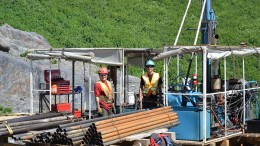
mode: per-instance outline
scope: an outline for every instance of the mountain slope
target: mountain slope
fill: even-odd
[[[112,0],[108,1],[104,0],[97,0],[93,1],[79,0],[72,1],[62,0],[2,0],[0,3],[0,24],[7,23],[15,28],[27,31],[32,31],[44,36],[53,47],[102,47],[151,48],[161,48],[165,45],[172,45],[174,41],[188,2],[188,0],[156,0],[152,1],[148,0]],[[260,46],[260,17],[259,0],[213,0],[213,7],[217,17],[218,26],[217,31],[220,37],[218,45],[239,45],[242,41],[247,43],[251,46]],[[184,25],[184,29],[189,28],[197,28],[201,9],[201,0],[193,0],[187,19]],[[259,58],[254,57],[246,60],[246,65],[253,68],[247,71],[248,79],[256,79],[260,80],[260,78],[257,74],[260,68]],[[196,31],[191,31],[183,30],[179,40],[178,45],[193,45]],[[139,76],[140,72],[131,69],[131,73]],[[187,61],[183,61],[183,69],[187,68]],[[228,71],[232,74],[231,70],[232,66],[228,64],[229,68]],[[162,66],[158,66],[157,70],[162,71]],[[240,73],[243,71],[235,70],[236,73]],[[174,65],[171,70],[176,70]]]

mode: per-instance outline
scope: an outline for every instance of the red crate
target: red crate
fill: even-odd
[[[58,111],[56,112],[66,111],[71,112],[71,110],[70,103],[60,103],[58,104],[54,105],[56,104],[52,104],[52,111]]]
[[[57,85],[57,94],[65,94],[70,93],[70,81],[64,80],[60,81],[55,83],[56,82],[52,83]]]
[[[70,82],[69,80],[65,80],[62,78],[61,77],[61,73],[59,69],[54,69],[56,70],[51,70],[51,75],[52,79],[51,77],[52,85],[54,85],[54,83],[57,87],[57,93],[55,93],[56,95],[63,94],[69,94],[70,92]],[[49,70],[44,70],[44,79],[47,84],[46,85],[46,89],[49,89]]]
[[[55,69],[57,70],[51,70],[51,78],[52,80],[57,78],[61,78],[61,74],[59,69]],[[44,79],[46,83],[49,83],[49,70],[44,70]]]
[[[82,117],[81,116],[81,111],[79,110],[74,110],[74,116],[78,118]]]

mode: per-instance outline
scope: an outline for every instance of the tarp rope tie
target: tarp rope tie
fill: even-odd
[[[9,135],[10,133],[12,136],[13,132],[13,131],[9,125],[7,121],[5,121],[5,125],[7,129],[9,131]]]

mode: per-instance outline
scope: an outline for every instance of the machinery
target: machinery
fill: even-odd
[[[228,79],[225,83],[220,74],[220,60],[211,60],[207,58],[207,90],[207,94],[211,94],[211,96],[207,96],[206,101],[206,134],[204,137],[203,126],[203,102],[202,95],[203,89],[198,82],[202,83],[204,79],[198,79],[197,74],[190,75],[190,71],[193,54],[189,61],[189,65],[186,76],[181,77],[181,83],[174,82],[169,84],[168,93],[168,105],[173,107],[173,108],[178,114],[181,124],[178,126],[170,128],[169,131],[176,132],[176,138],[182,140],[193,140],[198,141],[215,137],[221,137],[225,135],[225,132],[230,133],[242,131],[244,128],[244,119],[243,115],[244,109],[243,99],[245,96],[245,120],[248,120],[258,118],[258,93],[257,89],[251,89],[259,87],[257,81],[245,81],[241,79]],[[211,7],[211,0],[206,0],[206,5],[201,25],[202,35],[202,44],[207,44],[216,45],[217,40],[219,37],[216,33],[216,18],[213,10]],[[243,84],[247,90],[243,92]],[[228,92],[225,96],[225,87]],[[180,79],[180,76],[176,77]],[[224,131],[226,127],[227,131]]]

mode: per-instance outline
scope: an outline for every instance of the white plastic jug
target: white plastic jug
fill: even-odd
[[[135,99],[134,92],[128,92],[128,104],[131,105],[135,104]]]

